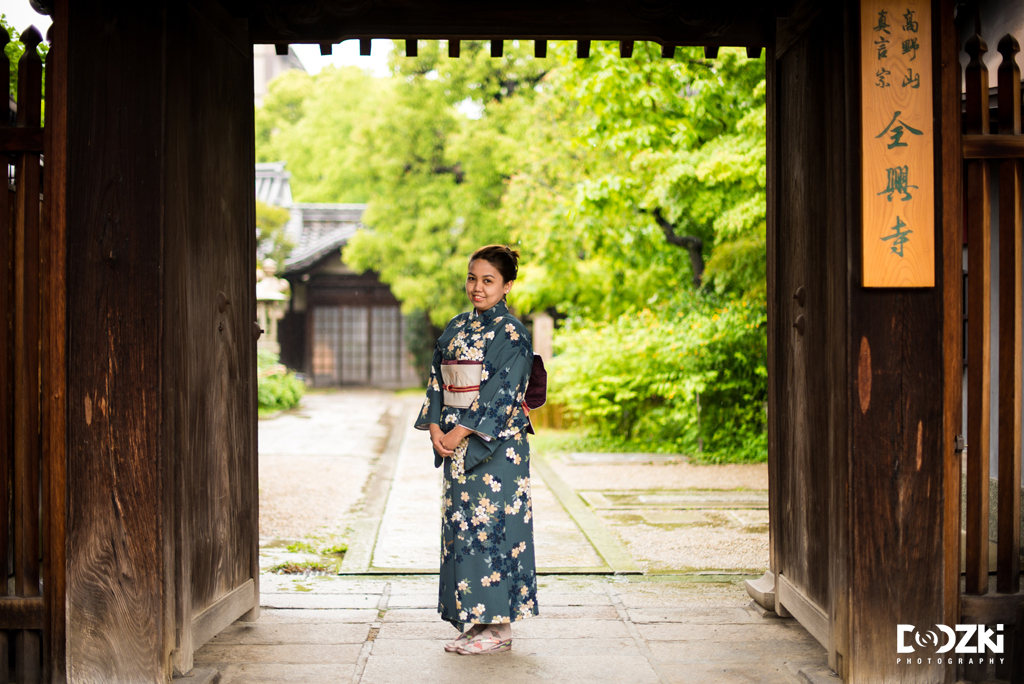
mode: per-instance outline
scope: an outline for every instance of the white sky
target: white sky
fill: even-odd
[[[333,46],[333,54],[329,56],[321,56],[319,45],[297,44],[291,46],[310,74],[315,74],[329,64],[337,66],[357,66],[369,71],[374,77],[387,77],[389,73],[387,58],[392,46],[392,41],[384,39],[372,40],[370,57],[359,56],[359,40],[347,40]]]
[[[8,23],[15,27],[19,35],[31,25],[35,25],[45,39],[46,32],[52,22],[48,16],[39,14],[32,9],[28,0],[0,0],[0,12],[6,15]]]
[[[316,74],[327,65],[345,66],[354,65],[369,71],[373,76],[382,77],[389,75],[387,57],[393,43],[389,40],[379,39],[372,42],[371,56],[363,57],[359,55],[359,40],[348,40],[335,45],[331,56],[321,56],[318,45],[295,44],[293,49],[309,73]],[[44,37],[51,23],[49,16],[37,14],[31,7],[29,0],[0,0],[0,13],[5,14],[8,21],[20,34],[30,25],[35,25]]]

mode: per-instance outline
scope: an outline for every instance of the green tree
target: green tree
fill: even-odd
[[[490,58],[485,41],[463,41],[459,60],[443,57],[443,45],[435,41],[422,45],[418,58],[410,59],[391,55],[395,81],[392,97],[372,127],[364,129],[364,165],[376,189],[363,221],[372,229],[358,233],[345,248],[344,261],[358,270],[376,269],[402,302],[405,312],[427,311],[433,324],[443,326],[453,315],[467,308],[463,289],[468,254],[484,244],[509,242],[511,229],[498,215],[508,178],[514,173],[523,133],[526,104],[537,95],[536,88],[551,64],[531,57],[527,46],[513,42],[503,58]],[[474,102],[481,114],[473,119],[456,106]]]
[[[287,71],[272,82],[262,107],[256,109],[255,117],[257,161],[287,161],[295,200],[302,202],[366,202],[376,191],[371,175],[366,173],[362,136],[389,99],[391,88],[390,79],[375,79],[356,67],[337,68],[327,67],[314,77],[300,70]]]
[[[257,252],[261,258],[272,258],[280,269],[283,265],[295,245],[284,231],[290,215],[286,209],[267,204],[257,199],[256,209]]]

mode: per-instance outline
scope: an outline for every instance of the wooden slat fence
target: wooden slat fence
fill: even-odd
[[[4,230],[0,245],[0,291],[2,330],[0,337],[0,476],[0,491],[4,494],[0,512],[0,567],[5,571],[0,587],[0,684],[15,682],[27,684],[44,681],[44,654],[49,640],[47,627],[50,584],[42,572],[43,560],[54,543],[47,533],[47,512],[43,505],[43,487],[54,470],[42,452],[44,396],[50,385],[43,377],[45,345],[43,341],[47,270],[55,265],[47,261],[49,232],[41,199],[44,152],[43,107],[43,64],[36,49],[43,39],[33,26],[19,36],[26,49],[19,62],[16,115],[8,102],[0,116],[0,154],[3,158],[5,186],[0,193],[0,220]],[[0,73],[6,74],[10,64],[0,49]],[[0,41],[4,46],[12,39],[0,28]]]
[[[1024,681],[1024,655],[1018,642],[1024,642],[1024,597],[1020,585],[1022,322],[1022,164],[1024,157],[1024,137],[1021,130],[1021,71],[1017,63],[1020,43],[1009,33],[997,43],[1001,57],[996,76],[997,110],[992,121],[989,75],[983,59],[988,47],[978,34],[964,44],[970,60],[965,72],[966,98],[963,139],[968,247],[967,340],[967,463],[965,588],[961,603],[962,622],[1005,626],[1006,655],[1004,664],[993,669],[967,668],[963,677],[969,681],[998,680]],[[997,532],[995,586],[991,587],[990,528],[990,448],[997,447],[998,466]],[[998,293],[998,394],[995,407],[991,405],[992,295],[994,287]],[[998,230],[993,234],[991,220],[994,188],[998,190]],[[992,239],[998,240],[998,282],[993,284]],[[991,421],[996,421],[998,445],[990,444]]]

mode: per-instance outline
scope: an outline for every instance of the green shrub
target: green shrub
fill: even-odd
[[[648,309],[625,315],[612,324],[570,323],[555,340],[560,354],[552,361],[551,398],[561,403],[595,436],[633,445],[646,445],[645,451],[686,453],[703,462],[754,462],[767,460],[766,410],[767,388],[766,310],[763,303],[743,300],[725,301],[686,294],[681,300],[656,311]]]
[[[280,364],[277,355],[265,350],[259,350],[257,360],[258,382],[258,405],[260,413],[289,409],[298,405],[305,391],[305,387],[302,381]]]

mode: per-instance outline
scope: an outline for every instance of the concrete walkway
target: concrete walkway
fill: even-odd
[[[556,681],[618,684],[839,682],[827,671],[825,650],[799,624],[756,609],[745,592],[742,579],[761,573],[767,563],[766,497],[763,466],[695,467],[675,459],[599,454],[534,455],[531,463],[538,553],[540,616],[515,623],[513,651],[484,658],[445,653],[441,646],[458,633],[436,616],[440,472],[433,468],[427,435],[410,427],[419,399],[399,399],[380,393],[308,396],[302,417],[290,423],[261,422],[261,493],[287,491],[276,478],[301,479],[302,472],[280,464],[311,456],[294,445],[316,446],[318,456],[305,480],[326,472],[346,485],[346,510],[330,509],[343,521],[350,547],[338,574],[318,572],[295,575],[265,573],[261,578],[262,615],[257,623],[236,623],[196,653],[196,668],[215,668],[221,682],[346,682],[372,684],[498,680],[510,684]],[[283,559],[315,560],[317,555],[284,552],[280,533],[267,538],[264,566]],[[274,523],[281,531],[296,526],[283,518]],[[307,486],[327,492],[328,483],[322,480]],[[265,459],[262,446],[273,447],[275,454]],[[316,529],[340,529],[339,522]],[[289,439],[295,429],[307,434]]]

